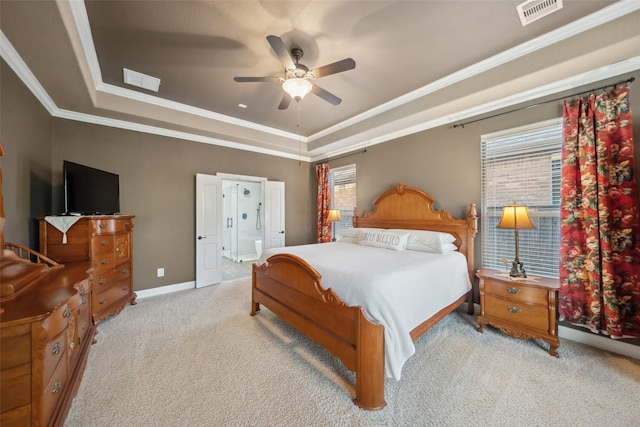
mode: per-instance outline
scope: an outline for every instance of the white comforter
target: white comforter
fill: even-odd
[[[362,306],[370,320],[384,325],[385,351],[385,375],[399,380],[404,363],[415,353],[415,347],[410,336],[410,331],[440,310],[471,290],[465,255],[458,252],[439,254],[407,250],[397,251],[338,241],[333,243],[316,244],[270,249],[263,252],[260,262],[277,253],[289,253],[302,257],[322,275],[322,283],[325,288],[333,288],[343,301],[351,305]]]

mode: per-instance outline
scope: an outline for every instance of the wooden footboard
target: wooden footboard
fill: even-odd
[[[268,258],[266,263],[260,266],[254,264],[252,270],[252,292],[251,315],[256,315],[261,303],[302,333],[338,357],[346,367],[356,373],[356,389],[355,404],[366,410],[378,410],[386,405],[384,398],[384,326],[368,321],[361,307],[348,306],[333,291],[322,287],[320,274],[301,258],[290,254],[278,254]]]

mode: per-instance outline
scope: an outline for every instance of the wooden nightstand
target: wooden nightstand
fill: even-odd
[[[557,350],[559,346],[558,329],[556,318],[556,294],[559,287],[559,280],[543,277],[532,277],[514,280],[508,274],[490,269],[481,269],[476,274],[479,279],[480,305],[480,314],[477,319],[479,326],[476,330],[483,332],[484,325],[490,324],[498,328],[513,338],[539,338],[550,344],[549,353],[558,358]]]

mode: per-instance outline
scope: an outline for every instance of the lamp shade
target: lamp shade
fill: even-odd
[[[310,92],[312,88],[312,84],[308,80],[301,78],[291,78],[284,81],[283,86],[284,91],[288,93],[294,100],[299,101],[304,98],[304,96]]]
[[[341,217],[340,210],[336,209],[330,209],[329,212],[329,214],[327,219],[330,221],[340,221],[341,219]]]
[[[530,218],[526,206],[518,206],[514,201],[514,205],[505,206],[503,207],[502,216],[496,228],[509,229],[534,229],[535,227]]]

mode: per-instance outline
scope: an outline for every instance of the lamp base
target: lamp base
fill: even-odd
[[[512,266],[511,270],[509,274],[512,277],[522,278],[526,278],[527,276],[526,272],[523,266],[523,263],[518,260],[520,259],[517,259],[512,262]]]

